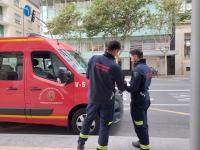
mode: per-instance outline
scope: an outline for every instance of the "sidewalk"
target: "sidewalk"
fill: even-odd
[[[28,134],[30,135],[22,134],[0,134],[0,150],[76,150],[77,142],[76,143],[78,136],[74,135],[48,135]],[[151,150],[189,150],[189,139],[166,138],[160,138],[152,137],[154,138],[150,138],[151,144]],[[109,150],[139,150],[137,149],[132,147],[131,143],[133,139],[136,140],[136,138],[121,136],[111,136],[109,142]],[[98,137],[96,136],[90,136],[88,141],[85,146],[85,150],[96,150],[96,146]]]

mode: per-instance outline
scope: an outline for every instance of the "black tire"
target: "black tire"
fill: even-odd
[[[78,126],[77,123],[80,123],[80,125],[82,121],[83,122],[82,116],[83,117],[87,116],[86,115],[86,108],[82,108],[78,110],[77,110],[72,117],[71,124],[71,126],[75,134],[79,134],[80,132],[81,126]],[[96,117],[92,126],[91,127],[90,133],[88,134],[93,135],[97,134],[97,133],[99,129],[99,119],[100,118]]]

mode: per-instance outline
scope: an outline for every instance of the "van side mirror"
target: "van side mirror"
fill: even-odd
[[[62,84],[63,83],[67,84],[73,82],[74,80],[73,73],[72,75],[71,71],[67,70],[65,67],[61,67],[59,68],[58,77]]]

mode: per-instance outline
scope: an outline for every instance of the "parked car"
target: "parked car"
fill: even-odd
[[[79,133],[86,114],[86,108],[88,101],[88,90],[89,82],[85,75],[86,71],[87,65],[80,55],[73,50],[71,46],[55,40],[51,40],[40,36],[30,36],[28,37],[0,38],[0,98],[1,96],[0,105],[0,122],[16,122],[38,124],[46,124],[60,126],[71,126],[75,133]],[[119,122],[121,113],[123,107],[122,104],[122,95],[117,92],[116,94],[114,122]],[[99,126],[99,120],[97,116],[91,127],[91,134],[97,133]]]

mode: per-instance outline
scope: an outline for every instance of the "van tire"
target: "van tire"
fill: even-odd
[[[86,113],[86,108],[80,108],[82,109],[78,109],[74,114],[72,117],[71,124],[71,126],[75,134],[79,134],[80,133],[80,129],[81,127],[79,126],[77,126],[81,124],[82,126],[83,120],[82,118],[84,117],[85,119]],[[91,130],[89,134],[92,135],[98,134],[97,133],[99,129],[99,119],[100,118],[96,117],[91,127]]]

